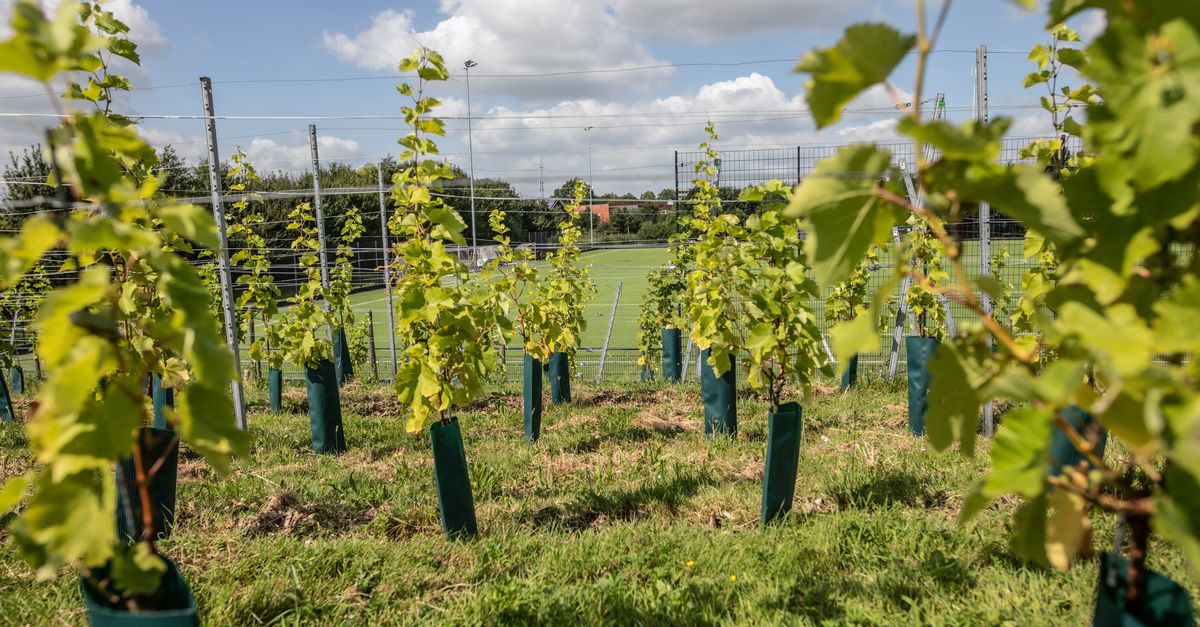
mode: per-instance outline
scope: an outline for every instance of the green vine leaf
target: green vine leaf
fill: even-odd
[[[877,326],[869,312],[866,308],[860,307],[856,309],[856,315],[849,320],[841,321],[833,325],[829,332],[835,357],[839,366],[839,375],[844,373],[851,359],[857,354],[867,354],[879,350],[880,338]]]
[[[20,235],[0,237],[0,267],[5,285],[49,286],[40,256],[54,247],[66,256],[53,290],[35,295],[41,302],[32,326],[38,336],[36,350],[47,376],[25,429],[36,464],[22,481],[35,488],[9,526],[13,542],[43,580],[56,575],[64,565],[84,570],[102,566],[115,555],[113,463],[132,456],[139,429],[149,421],[145,379],[153,372],[164,373],[164,382],[187,385],[182,395],[205,396],[208,404],[179,432],[185,441],[215,459],[218,465],[232,454],[246,450],[247,435],[236,430],[226,388],[234,373],[230,353],[210,316],[211,297],[193,267],[176,251],[190,248],[184,237],[215,247],[213,220],[199,207],[177,205],[159,193],[158,157],[130,119],[110,112],[114,92],[131,89],[128,79],[108,73],[109,54],[137,61],[136,45],[123,36],[129,29],[111,13],[94,4],[61,3],[53,20],[47,20],[33,2],[19,2],[14,10],[13,35],[0,43],[0,71],[17,71],[45,82],[65,80],[68,103],[56,103],[66,114],[48,136],[48,153],[57,173],[51,182],[66,184],[78,207],[53,218],[33,217],[23,221]],[[128,604],[131,594],[156,590],[153,542],[118,557],[111,577],[97,583],[106,593]],[[6,507],[23,494],[22,483],[11,483],[4,493]],[[152,476],[153,465],[140,470]]]
[[[215,223],[211,212],[204,208],[196,205],[167,205],[158,208],[156,213],[163,226],[178,235],[191,240],[200,245],[213,250],[220,249],[220,244]]]
[[[115,490],[110,474],[101,470],[70,475],[58,481],[52,481],[48,475],[42,474],[34,484],[34,492],[21,511],[21,515],[11,523],[9,530],[18,550],[27,560],[36,565],[36,577],[42,581],[48,581],[58,577],[63,566],[74,563],[95,567],[102,566],[111,556],[117,539],[113,516],[115,505]]]
[[[1045,493],[1045,476],[1049,466],[1048,449],[1051,439],[1052,413],[1047,410],[1030,407],[1020,407],[1007,414],[1002,428],[998,430],[992,448],[992,472],[974,486],[960,514],[960,520],[967,522],[1003,494],[1013,493],[1031,499]]]
[[[1010,540],[1012,549],[1014,553],[1033,563],[1044,567],[1050,565],[1046,554],[1047,520],[1049,509],[1049,496],[1044,492],[1021,504],[1014,515],[1015,530]]]
[[[150,594],[159,588],[163,576],[167,570],[166,562],[154,552],[150,544],[145,542],[139,542],[129,546],[122,546],[114,552],[112,559],[112,576],[121,581],[126,592],[133,594]]]
[[[1045,555],[1052,566],[1064,570],[1090,545],[1091,527],[1087,501],[1078,495],[1062,489],[1050,492],[1051,513],[1046,522],[1046,538]]]
[[[890,236],[890,231],[905,215],[903,209],[880,197],[881,180],[890,168],[891,154],[872,145],[855,145],[842,148],[836,156],[819,163],[814,172],[800,183],[784,213],[788,218],[800,218],[807,235],[804,246],[818,284],[826,286],[845,280],[872,245],[884,245]]]
[[[978,392],[979,365],[971,362],[979,360],[978,356],[965,354],[957,343],[941,343],[929,364],[930,386],[928,394],[929,402],[926,417],[926,423],[929,441],[937,450],[945,450],[955,442],[959,442],[962,454],[969,456],[973,455],[979,409],[984,400]]]
[[[213,415],[221,415],[230,411],[231,403],[229,389],[224,386],[215,388],[198,382],[184,387],[176,397],[176,407],[181,437],[196,451],[202,455],[220,474],[229,474],[232,457],[236,454],[243,454],[249,449],[250,437],[246,432],[238,430],[232,421],[213,421],[208,418]]]
[[[811,51],[802,58],[794,71],[811,74],[811,78],[805,83],[806,100],[820,129],[840,120],[843,107],[868,88],[884,81],[916,44],[916,36],[902,34],[886,24],[863,23],[847,28],[842,39],[830,48]]]
[[[1057,245],[1068,245],[1084,235],[1084,230],[1074,218],[1063,197],[1061,190],[1041,168],[1033,166],[1011,166],[994,175],[981,177],[974,181],[966,181],[962,187],[963,193],[974,199],[988,202],[1004,213],[1018,219]]]
[[[59,5],[52,20],[47,19],[40,6],[27,0],[23,0],[13,5],[11,23],[15,33],[11,38],[0,43],[0,72],[11,72],[21,74],[42,82],[47,82],[58,74],[77,69],[92,70],[99,63],[94,55],[104,44],[104,40],[79,23],[82,6],[74,2],[64,2]]]

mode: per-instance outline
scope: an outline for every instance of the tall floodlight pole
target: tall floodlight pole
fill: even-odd
[[[317,133],[315,124],[308,124],[312,169],[313,205],[318,232],[319,250],[319,266],[322,287],[327,291],[329,290],[330,282],[327,254],[328,249],[322,200],[322,192],[319,177],[320,168]],[[328,337],[330,342],[334,342],[334,331],[331,325],[327,325]],[[323,309],[328,310],[330,306],[328,300],[323,299]]]
[[[593,126],[583,128],[587,134],[589,173],[588,182],[589,243],[594,245],[594,231],[593,229],[594,215],[593,199],[594,195],[593,181],[592,152],[591,133]]]
[[[387,319],[389,334],[389,342],[393,379],[394,381],[397,370],[397,360],[392,282],[389,233],[387,209],[383,174],[384,162],[382,161],[378,165],[377,174],[383,255],[383,274],[387,305]]]
[[[470,185],[470,214],[472,254],[477,252],[475,198],[475,175],[473,165],[473,142],[472,117],[470,91],[469,72],[470,68],[477,66],[477,63],[472,60],[467,60],[464,64],[466,75],[467,101],[468,111],[467,110],[469,151]]]
[[[985,124],[989,123],[987,67],[987,45],[980,45],[976,52],[975,87],[975,119]],[[991,215],[989,203],[983,202],[979,204],[979,228],[980,274],[985,277],[992,275],[991,262]],[[983,433],[984,437],[993,437],[995,430],[994,410],[991,399],[987,399],[982,409]],[[992,315],[992,300],[986,291],[981,291],[981,307],[986,315]],[[989,334],[988,343],[991,349],[992,338]]]
[[[213,213],[216,224],[220,250],[216,251],[218,259],[218,269],[223,305],[223,318],[226,341],[232,355],[235,370],[231,388],[236,424],[239,429],[246,430],[247,424],[237,329],[238,321],[234,309],[234,296],[229,249],[226,235],[227,231],[222,198],[222,184],[219,172],[219,161],[215,111],[213,104],[211,81],[209,77],[201,77],[202,101],[209,160],[208,167]]]

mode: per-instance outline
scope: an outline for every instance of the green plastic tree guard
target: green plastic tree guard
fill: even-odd
[[[161,378],[158,374],[153,374],[151,381],[152,402],[154,415],[153,422],[153,426],[158,429],[170,429],[171,426],[166,417],[166,407],[174,407],[174,392],[173,388],[163,388]]]
[[[840,388],[843,392],[853,387],[857,380],[859,357],[857,354],[849,359],[846,369],[843,373],[841,379]]]
[[[347,450],[340,408],[340,400],[334,363],[328,359],[322,359],[315,367],[307,366],[305,372],[313,450],[319,454],[338,454]]]
[[[152,478],[149,486],[150,500],[153,507],[153,527],[158,537],[168,537],[173,529],[175,513],[179,439],[175,430],[144,427],[140,430],[138,444],[143,462],[148,470],[162,460],[162,464]],[[144,528],[141,496],[137,486],[136,467],[132,456],[120,461],[116,467],[117,502],[116,517],[118,536],[124,540],[141,540]]]
[[[711,351],[705,348],[701,353],[701,377],[700,381],[701,393],[704,409],[704,424],[706,437],[710,439],[717,435],[736,437],[737,431],[736,387],[736,362],[731,359],[729,370],[718,378],[708,360]]]
[[[661,331],[662,345],[662,368],[664,380],[669,383],[677,383],[681,381],[682,373],[682,354],[681,333],[679,329],[671,328],[666,328]]]
[[[1127,559],[1115,553],[1105,553],[1101,556],[1098,589],[1093,619],[1093,627],[1158,627],[1194,625],[1195,621],[1190,597],[1187,590],[1162,574],[1151,571],[1147,574],[1145,596],[1140,611],[1134,612],[1126,607],[1127,573]]]
[[[0,422],[13,422],[15,419],[15,413],[13,408],[7,383],[4,378],[0,375]]]
[[[13,395],[23,395],[25,392],[25,384],[24,373],[22,367],[18,365],[13,365],[10,372],[11,384],[11,391]]]
[[[164,609],[134,612],[114,606],[106,596],[95,590],[81,576],[79,584],[89,622],[94,627],[193,627],[199,625],[195,599],[189,587],[172,560],[164,557],[167,568],[157,594]],[[109,579],[108,567],[93,574],[96,580]]]
[[[761,519],[764,526],[789,512],[792,506],[797,475],[802,419],[801,406],[796,402],[787,402],[768,413],[768,436],[763,488]]]
[[[346,333],[344,329],[338,329],[334,335],[333,346],[333,351],[335,359],[335,369],[338,385],[341,386],[354,377],[354,371]]]
[[[919,436],[925,433],[925,416],[928,405],[928,393],[930,382],[929,363],[939,344],[938,339],[909,336],[905,338],[908,385],[908,424],[911,434]]]
[[[430,428],[430,437],[432,448],[441,522],[448,538],[463,539],[474,537],[477,533],[476,517],[462,436],[457,418],[452,418],[446,422],[435,422]]]
[[[268,391],[270,410],[275,413],[281,412],[282,405],[283,373],[281,369],[268,368]]]
[[[1085,458],[1074,446],[1065,432],[1056,425],[1053,433],[1050,447],[1051,465],[1051,475],[1056,476],[1060,474],[1063,466],[1075,466]],[[1078,433],[1085,434],[1089,426],[1095,422],[1093,416],[1079,407],[1072,405],[1063,409],[1063,417]],[[1107,440],[1107,431],[1102,429],[1096,450],[1099,456],[1103,457]]]
[[[523,360],[523,389],[524,431],[526,443],[534,443],[539,439],[543,407],[542,390],[542,365],[538,360],[525,353]]]
[[[568,353],[562,352],[556,352],[551,354],[545,370],[549,380],[551,395],[551,400],[553,404],[571,403],[570,370],[570,362]]]

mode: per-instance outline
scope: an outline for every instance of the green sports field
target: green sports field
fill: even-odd
[[[589,316],[588,326],[581,345],[588,348],[599,348],[603,346],[617,288],[620,286],[620,295],[613,320],[610,348],[637,348],[637,317],[647,287],[646,274],[668,261],[668,250],[664,248],[611,249],[587,252],[582,255],[583,262],[590,264],[597,289],[595,297],[586,305]],[[353,296],[355,310],[363,316],[371,310],[375,323],[377,345],[387,346],[387,310],[385,292],[380,289],[361,292]],[[1019,289],[1021,275],[1025,269],[1021,257],[1022,240],[994,240],[993,250],[1008,249],[1008,265],[1002,274],[1006,282]],[[874,273],[871,283],[873,290],[883,285],[894,262],[885,250],[879,269]],[[978,242],[965,242],[963,260],[970,273],[979,269]],[[968,311],[954,304],[951,311],[953,318],[961,321],[970,317]],[[813,308],[819,318],[823,315],[824,303],[819,300],[813,302]],[[822,321],[823,330],[827,325]]]
[[[621,290],[612,332],[611,346],[633,348],[637,347],[637,315],[647,286],[646,275],[652,269],[660,266],[668,260],[667,248],[643,248],[639,249],[611,249],[587,252],[582,255],[583,262],[590,264],[597,289],[596,297],[587,304],[588,326],[583,338],[583,347],[602,347],[613,306],[613,300],[618,284]],[[377,343],[384,347],[387,343],[387,304],[385,290],[380,289],[356,293],[352,298],[360,320],[370,310],[374,320]],[[510,345],[518,345],[514,340]]]
[[[595,297],[585,305],[589,318],[581,346],[584,350],[580,355],[580,376],[593,377],[597,375],[600,348],[604,346],[611,316],[612,328],[604,376],[636,376],[637,318],[647,287],[646,276],[650,270],[660,267],[669,260],[668,249],[663,247],[610,249],[584,252],[582,261],[590,266],[597,290]],[[369,311],[373,319],[378,362],[381,376],[390,376],[389,342],[386,292],[381,288],[355,293],[351,298],[358,320],[364,320]],[[1025,265],[1021,257],[1022,240],[993,240],[993,250],[1007,249],[1008,265],[1002,273],[1005,282],[1013,286],[1015,297]],[[879,367],[886,362],[891,341],[891,328],[882,333],[881,352],[861,356],[860,364],[865,367]],[[871,289],[878,289],[885,284],[894,261],[886,250],[878,269],[872,274]],[[965,242],[963,260],[970,273],[979,269],[978,242]],[[951,305],[952,318],[958,323],[973,318],[961,305]],[[829,325],[823,320],[824,302],[817,299],[811,304],[825,332]],[[520,352],[508,351],[507,359],[511,366],[518,365]],[[289,376],[300,376],[290,365],[284,367]],[[614,316],[612,306],[619,285],[620,293]],[[32,366],[32,357],[20,360],[29,370]],[[897,359],[903,365],[904,354],[902,342]],[[508,344],[514,349],[519,346],[519,340],[511,339]],[[248,359],[243,349],[243,360]]]

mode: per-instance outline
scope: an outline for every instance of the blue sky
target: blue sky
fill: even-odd
[[[573,175],[588,176],[588,134],[583,127],[592,126],[592,174],[597,191],[638,192],[672,184],[671,151],[693,149],[702,138],[706,113],[715,120],[725,148],[776,146],[891,138],[888,95],[878,89],[851,106],[876,111],[851,114],[838,127],[817,134],[803,107],[803,78],[790,72],[795,60],[812,47],[830,44],[852,22],[884,20],[906,29],[913,29],[913,0],[579,0],[443,0],[439,2],[350,1],[334,3],[114,0],[111,6],[132,25],[143,45],[144,66],[129,73],[141,89],[121,104],[132,114],[196,114],[200,112],[199,75],[212,76],[219,115],[301,116],[294,120],[220,120],[222,156],[243,145],[261,170],[308,168],[306,124],[318,124],[323,158],[361,164],[397,151],[398,120],[316,120],[316,116],[396,115],[402,100],[395,90],[395,62],[420,42],[443,50],[456,75],[435,92],[446,99],[445,116],[466,116],[466,86],[461,67],[468,56],[478,62],[471,81],[476,175],[512,179],[525,194],[537,193],[540,162],[548,192]],[[992,113],[1017,118],[1016,135],[1045,132],[1045,118],[1032,108],[1040,94],[1021,90],[1020,79],[1031,68],[1023,52],[1040,40],[1041,15],[1026,13],[1007,0],[960,0],[954,4],[930,69],[928,95],[944,90],[953,120],[970,116],[975,46],[989,45]],[[205,152],[200,120],[147,120],[143,127],[155,143],[171,143],[192,158]],[[10,98],[39,91],[11,76],[0,78],[0,111],[49,111],[45,98]],[[684,67],[516,78],[510,75],[712,62],[733,63],[777,59],[788,61],[724,67]],[[38,136],[35,122],[8,119],[0,127],[0,150],[18,147]],[[452,162],[467,164],[466,119],[454,119],[442,147]],[[911,91],[911,63],[896,74],[896,88]],[[1099,26],[1086,16],[1079,25],[1089,32]],[[0,0],[6,15],[12,0]]]

